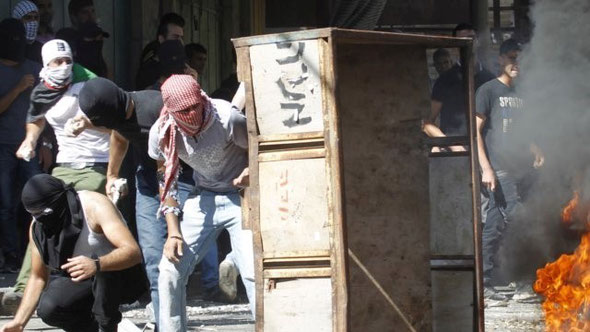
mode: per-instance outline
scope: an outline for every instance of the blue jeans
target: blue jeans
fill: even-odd
[[[487,207],[482,206],[482,214],[486,213],[486,220],[483,227],[482,236],[482,250],[483,262],[484,284],[490,284],[494,267],[494,257],[497,253],[499,249],[502,236],[506,228],[513,219],[515,212],[520,204],[520,198],[518,192],[518,183],[517,179],[507,172],[499,170],[495,172],[497,181],[496,187],[494,193],[486,189],[488,198]]]
[[[137,188],[136,197],[136,220],[139,244],[142,251],[147,275],[150,285],[150,291],[152,303],[157,325],[158,323],[159,298],[158,296],[158,282],[159,272],[158,265],[162,257],[164,245],[167,237],[167,225],[164,217],[156,218],[157,211],[159,207],[160,201],[159,194],[153,193],[153,189],[145,182],[141,176],[136,176],[136,184]],[[202,284],[203,288],[215,287],[218,285],[219,265],[218,258],[217,245],[215,242],[203,260],[202,267]],[[193,185],[178,181],[178,197],[182,208],[189,195],[194,189]]]
[[[16,157],[16,152],[20,144],[0,144],[0,233],[1,245],[4,255],[17,255],[18,244],[16,212],[20,199],[20,193],[24,185],[28,179],[37,174],[41,173],[41,169],[37,157],[27,162]]]
[[[231,257],[238,269],[245,287],[250,304],[250,308],[253,314],[255,306],[254,264],[252,235],[251,231],[242,229],[242,218],[239,193],[235,192],[227,193],[216,193],[204,190],[199,195],[190,197],[185,203],[183,211],[184,216],[180,225],[184,240],[183,254],[180,258],[180,262],[175,264],[163,256],[159,265],[160,273],[158,282],[160,301],[159,319],[161,332],[181,331],[187,331],[186,304],[186,288],[189,277],[196,265],[214,242],[223,229],[227,229],[229,233],[232,247]]]

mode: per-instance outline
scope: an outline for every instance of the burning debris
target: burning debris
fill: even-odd
[[[561,255],[555,262],[549,263],[543,268],[537,271],[537,279],[533,287],[535,291],[545,297],[543,305],[547,331],[590,331],[590,232],[586,232],[582,236],[580,244],[572,254]],[[575,220],[579,208],[580,194],[575,190],[573,198],[562,211],[562,222],[566,225],[571,225]],[[587,230],[590,225],[590,214],[585,219]]]

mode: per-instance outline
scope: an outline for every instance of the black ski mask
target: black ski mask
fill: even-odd
[[[26,34],[24,26],[18,19],[8,18],[0,21],[0,45],[3,45],[0,49],[0,58],[10,60],[19,63],[23,62],[25,58],[27,42],[26,39]]]
[[[75,245],[83,225],[83,214],[81,205],[76,192],[71,186],[67,185],[61,180],[47,174],[40,174],[32,177],[25,185],[22,194],[22,202],[25,208],[33,217],[35,221],[32,227],[33,239],[45,264],[56,271],[73,256]]]
[[[129,119],[126,119],[126,112],[130,102],[131,102],[129,93],[121,89],[111,81],[107,79],[98,77],[90,80],[86,82],[79,95],[79,104],[80,108],[86,115],[94,126],[100,126],[116,130],[123,135],[133,132],[139,132],[139,128],[135,111]]]

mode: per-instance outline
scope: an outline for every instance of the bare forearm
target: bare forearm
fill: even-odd
[[[107,171],[107,175],[111,177],[118,177],[122,162],[124,158],[128,148],[129,142],[122,136],[114,130],[112,130],[110,138],[109,159],[108,167]]]
[[[115,249],[108,254],[103,256],[99,257],[101,271],[117,271],[125,269],[141,263],[141,256],[140,252],[139,247],[135,246],[127,246],[121,247]]]
[[[27,323],[34,312],[36,308],[42,292],[46,284],[46,280],[41,277],[32,275],[29,279],[26,286],[21,303],[15,315],[14,320],[23,326]]]
[[[430,137],[445,137],[446,135],[435,125],[429,122],[425,122],[423,126],[423,131]]]
[[[492,169],[491,165],[487,156],[483,139],[480,133],[478,131],[477,137],[478,157],[479,163],[482,170]]]
[[[31,141],[35,145],[44,129],[45,125],[45,120],[42,118],[33,122],[27,123],[26,126],[26,135],[25,139]]]
[[[178,216],[171,212],[165,214],[166,225],[167,223],[168,236],[180,236],[181,232],[180,231]],[[168,206],[178,208],[179,206],[177,201],[172,197],[169,196],[165,198],[164,206]]]

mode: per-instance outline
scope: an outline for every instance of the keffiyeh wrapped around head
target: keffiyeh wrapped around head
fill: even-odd
[[[176,135],[178,131],[183,135],[189,137],[193,137],[197,135],[207,128],[213,118],[213,111],[211,103],[207,95],[202,91],[200,86],[191,75],[173,75],[163,83],[161,88],[163,101],[164,105],[161,112],[160,117],[159,145],[166,158],[165,165],[164,189],[161,197],[162,203],[167,195],[173,182],[178,177],[179,163],[176,142]]]

